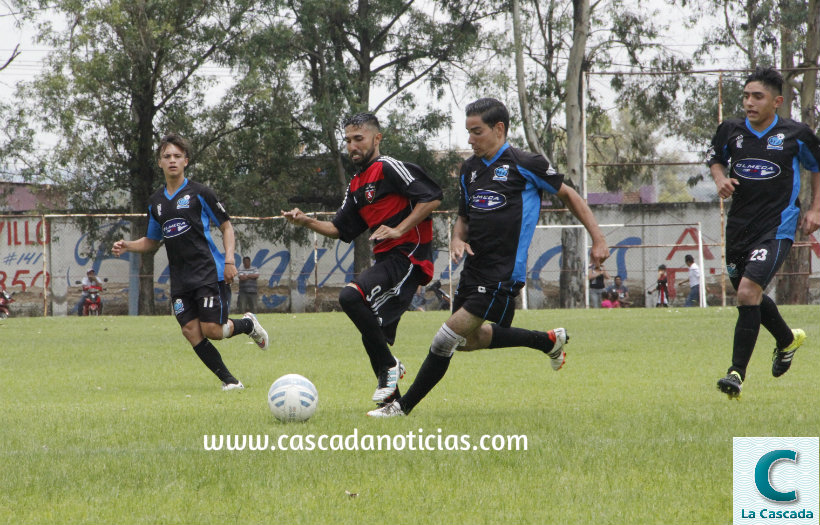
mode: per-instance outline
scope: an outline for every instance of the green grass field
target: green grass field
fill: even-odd
[[[0,458],[0,522],[11,523],[414,523],[714,524],[732,521],[732,436],[817,436],[820,432],[820,330],[817,307],[785,307],[782,312],[792,326],[805,328],[809,337],[787,375],[775,380],[770,373],[771,336],[762,330],[740,401],[729,401],[714,386],[729,364],[736,309],[544,311],[518,312],[515,325],[532,328],[566,327],[571,336],[566,367],[555,374],[544,355],[528,348],[457,353],[443,382],[407,417],[380,421],[365,417],[375,383],[356,330],[341,313],[259,316],[274,338],[269,352],[261,352],[244,336],[216,343],[231,371],[247,385],[243,393],[226,393],[185,342],[172,317],[24,318],[0,321]],[[527,451],[205,451],[204,434],[292,435],[439,434],[444,435],[527,435]],[[309,377],[320,391],[320,408],[308,423],[284,425],[273,419],[266,404],[267,387],[280,375],[293,372]],[[408,313],[402,321],[395,352],[409,368],[401,387],[408,387],[446,313]]]

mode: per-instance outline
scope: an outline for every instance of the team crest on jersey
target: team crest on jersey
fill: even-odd
[[[188,209],[190,206],[190,195],[186,195],[182,197],[177,201],[177,205],[176,208],[179,209]]]
[[[767,144],[767,149],[774,150],[783,150],[783,144],[785,136],[783,133],[781,133],[769,137],[767,141],[768,145]]]
[[[171,238],[182,234],[189,230],[191,226],[189,222],[183,218],[174,218],[165,222],[162,227],[164,238]]]
[[[737,138],[736,143],[736,148],[738,149],[742,149],[743,139],[743,135],[739,135]]]
[[[727,273],[730,278],[734,278],[738,276],[738,272],[737,267],[735,263],[731,263],[727,265]]]
[[[376,192],[375,183],[369,183],[365,185],[364,190],[365,197],[368,203],[372,203],[375,197]]]
[[[475,209],[487,211],[496,209],[502,207],[506,204],[506,199],[504,195],[490,190],[478,190],[470,197],[470,206]]]
[[[504,166],[497,167],[494,172],[494,175],[492,180],[506,182],[508,179],[509,165],[502,165]]]
[[[176,299],[173,305],[174,314],[178,316],[179,315],[184,312],[184,305],[181,299]]]
[[[781,171],[780,167],[776,164],[766,160],[753,158],[740,160],[734,163],[733,169],[734,173],[743,178],[748,179],[761,180],[773,178],[779,175]]]
[[[469,183],[471,184],[474,182],[475,182],[477,175],[477,171],[473,170],[475,171],[472,171]]]

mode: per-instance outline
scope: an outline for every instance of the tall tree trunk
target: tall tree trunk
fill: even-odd
[[[146,98],[145,93],[154,93],[151,89],[143,90],[133,97],[133,104],[137,129],[137,137],[136,152],[132,168],[135,174],[131,195],[131,208],[133,213],[147,214],[149,198],[153,191],[156,161],[153,150],[153,119],[154,115],[153,100]],[[144,253],[140,260],[139,315],[152,315],[156,314],[154,296],[154,253]],[[144,236],[147,229],[147,219],[143,218],[137,221],[137,225],[142,228],[140,237]]]
[[[573,0],[573,42],[571,47],[567,69],[566,123],[567,131],[567,172],[566,177],[578,187],[583,184],[582,175],[585,156],[583,134],[583,76],[585,69],[585,51],[590,28],[590,7],[589,0]],[[560,280],[560,304],[562,308],[572,308],[584,305],[583,290],[583,280],[586,276],[585,269],[581,267],[582,253],[581,236],[584,232],[579,228],[566,228],[562,234],[562,262]]]
[[[811,251],[807,245],[801,247],[793,247],[781,270],[782,277],[778,279],[776,290],[778,301],[783,304],[808,304],[808,294]],[[801,67],[816,68],[820,54],[820,0],[810,0],[808,5],[806,43],[804,54],[804,62],[800,64]],[[803,70],[802,79],[799,85],[799,95],[801,111],[801,121],[812,129],[816,129],[817,119],[815,104],[818,71],[814,70]],[[801,170],[801,188],[798,196],[803,212],[811,205],[811,187],[809,171]],[[798,229],[795,238],[795,242],[807,242],[808,238]]]
[[[538,139],[532,120],[529,101],[526,87],[524,63],[520,9],[520,0],[513,0],[512,8],[513,12],[514,45],[515,51],[516,80],[519,103],[526,138],[529,148],[534,152],[538,153],[547,158],[546,154]]]

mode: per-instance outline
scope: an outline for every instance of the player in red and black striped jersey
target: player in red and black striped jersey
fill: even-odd
[[[374,372],[378,379],[377,388],[372,398],[379,406],[399,396],[397,381],[404,373],[404,365],[393,356],[388,346],[394,344],[400,316],[407,309],[418,286],[427,284],[433,276],[432,249],[432,220],[429,215],[440,203],[442,196],[440,188],[419,166],[380,155],[379,146],[382,137],[378,120],[372,113],[360,113],[345,120],[345,138],[350,159],[358,170],[349,184],[342,204],[332,221],[318,221],[297,208],[282,214],[292,223],[306,227],[328,237],[350,242],[369,228],[374,246],[375,264],[354,278],[340,293],[339,303],[360,332]]]
[[[737,292],[738,318],[735,326],[732,363],[726,376],[718,381],[717,387],[733,399],[740,395],[748,364],[754,349],[761,324],[775,337],[776,345],[773,355],[772,374],[777,378],[789,369],[794,352],[807,337],[802,329],[791,330],[781,316],[775,302],[763,292],[787,256],[799,224],[807,236],[820,226],[820,141],[807,125],[778,117],[776,110],[783,102],[782,91],[783,79],[776,70],[759,68],[746,79],[743,92],[744,119],[729,119],[720,125],[714,137],[707,162],[721,198],[732,198],[726,229],[726,249],[727,273]],[[801,221],[798,197],[801,183],[799,168],[800,164],[811,173],[812,199]]]

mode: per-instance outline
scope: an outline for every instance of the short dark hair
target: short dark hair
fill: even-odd
[[[777,95],[782,95],[783,78],[781,74],[775,69],[771,67],[763,67],[759,66],[745,79],[744,87],[752,82],[759,82],[768,88]]]
[[[685,263],[694,262],[694,258],[691,254],[687,254],[685,257]]]
[[[251,258],[248,256],[244,256],[243,258],[243,262],[245,260],[249,260],[250,262]]]
[[[658,270],[666,270],[667,268],[665,264],[662,264],[658,266]]]
[[[499,122],[504,123],[504,132],[506,136],[509,129],[510,121],[509,111],[505,105],[499,100],[492,98],[480,98],[466,106],[466,116],[472,116],[476,115],[480,116],[483,122],[492,128]]]
[[[158,152],[161,155],[165,148],[169,145],[173,145],[182,150],[186,158],[190,157],[191,146],[187,139],[175,133],[169,133],[161,138]]]
[[[366,112],[361,112],[348,117],[344,120],[343,125],[344,129],[349,126],[357,127],[368,126],[373,128],[380,133],[381,129],[378,118],[374,114]]]

